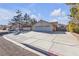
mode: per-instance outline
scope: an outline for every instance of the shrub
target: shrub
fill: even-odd
[[[67,28],[69,32],[73,32],[75,28],[76,25],[73,23],[69,23]]]
[[[76,33],[79,33],[79,27],[78,27],[74,29],[75,34]]]

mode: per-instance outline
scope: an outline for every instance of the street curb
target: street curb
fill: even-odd
[[[3,38],[19,46],[25,49],[26,50],[28,50],[34,53],[35,53],[40,56],[46,56],[46,55],[39,52],[27,47],[20,43],[14,41],[4,36],[3,37]]]

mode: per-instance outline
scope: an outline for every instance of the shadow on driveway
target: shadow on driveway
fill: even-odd
[[[11,32],[0,32],[0,36],[2,36],[6,34],[9,34]]]
[[[65,32],[67,31],[56,31],[52,33],[55,34],[67,34]]]
[[[34,46],[22,43],[24,45],[32,49],[42,53],[48,56],[58,56],[58,55],[48,52],[39,48],[35,47]]]
[[[67,34],[65,32],[67,31],[60,31],[48,32],[44,31],[46,32],[38,31],[33,31],[36,32],[43,33],[54,34]]]

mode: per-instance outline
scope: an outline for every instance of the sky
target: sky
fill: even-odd
[[[16,15],[16,11],[19,10],[21,10],[23,14],[26,13],[28,13],[29,14],[31,18],[36,18],[38,22],[41,18],[42,19],[45,20],[49,22],[56,22],[57,21],[59,23],[63,24],[67,24],[68,23],[70,19],[68,17],[69,13],[70,15],[70,10],[69,6],[63,3],[0,3],[0,24],[4,25],[7,24],[8,24],[8,23],[12,18],[12,17]]]

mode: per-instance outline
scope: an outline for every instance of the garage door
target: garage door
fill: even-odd
[[[47,32],[52,32],[52,29],[49,27],[35,27],[34,31],[35,30],[36,31]]]

